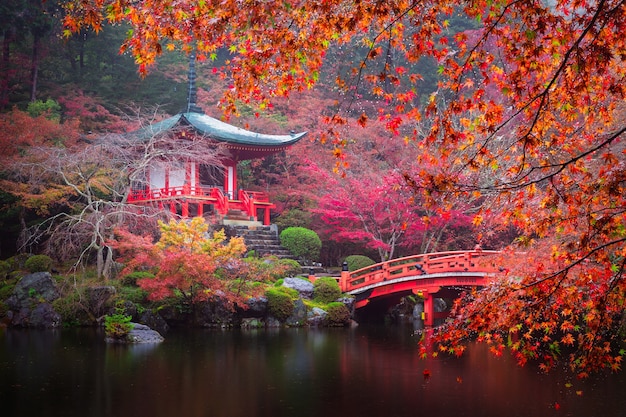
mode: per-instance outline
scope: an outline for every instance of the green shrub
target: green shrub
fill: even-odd
[[[52,260],[49,256],[45,255],[33,255],[27,259],[24,265],[27,270],[32,273],[39,272],[45,272],[50,270],[52,266]]]
[[[291,296],[282,289],[286,287],[275,288],[270,288],[266,291],[265,295],[268,301],[267,308],[270,315],[282,322],[286,320],[294,312],[294,302]]]
[[[11,266],[8,261],[0,260],[0,280],[5,280],[8,275],[11,271]]]
[[[281,245],[290,251],[295,256],[307,260],[314,261],[318,259],[320,254],[322,243],[317,233],[312,230],[301,227],[289,227],[281,232],[280,237]]]
[[[105,316],[105,333],[106,337],[116,340],[126,340],[130,332],[133,328],[133,324],[131,322],[131,316],[121,313],[115,313],[117,314],[109,315]]]
[[[327,318],[329,326],[345,326],[350,320],[350,313],[348,308],[343,303],[337,302],[333,302],[328,304],[326,310],[328,314]]]
[[[354,271],[375,264],[376,262],[370,258],[366,256],[362,255],[351,255],[345,258],[345,262],[347,262],[349,271]]]
[[[322,277],[317,279],[314,283],[314,291],[313,296],[314,300],[319,302],[326,303],[334,302],[341,297],[341,291],[337,282],[334,277]]]
[[[86,309],[82,308],[80,302],[82,297],[76,292],[74,291],[65,296],[57,299],[52,302],[52,307],[61,317],[63,325],[69,327],[69,326],[92,325],[95,318],[89,316]]]
[[[286,269],[284,270],[283,275],[284,276],[295,276],[301,274],[302,270],[301,264],[296,261],[297,260],[289,259],[281,259],[277,262]]]
[[[122,287],[119,291],[119,298],[123,300],[129,301],[135,304],[141,304],[146,302],[148,294],[145,290],[137,287]]]
[[[149,278],[154,278],[155,276],[154,274],[146,271],[136,271],[126,275],[121,279],[121,283],[124,285],[129,286],[137,286],[137,281],[138,279]]]

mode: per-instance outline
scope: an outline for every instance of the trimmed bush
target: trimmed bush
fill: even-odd
[[[294,312],[294,302],[291,296],[287,292],[282,289],[285,287],[278,288],[274,287],[267,290],[265,294],[268,302],[267,307],[269,314],[282,322],[286,320]]]
[[[284,276],[294,276],[298,275],[302,273],[302,268],[300,264],[295,260],[291,259],[280,259],[278,262],[279,265],[285,267],[286,269],[283,273]]]
[[[280,232],[280,237],[281,245],[290,251],[296,257],[311,261],[316,261],[319,257],[321,249],[322,243],[319,237],[315,231],[301,227],[290,227]]]
[[[354,271],[375,264],[376,262],[370,258],[366,256],[362,255],[351,255],[345,258],[345,262],[347,262],[349,271]]]
[[[52,264],[52,260],[49,256],[45,255],[33,255],[27,259],[24,265],[27,270],[32,273],[50,271]]]
[[[350,313],[346,305],[340,302],[333,302],[328,304],[326,310],[328,314],[327,318],[329,326],[345,326],[350,320]]]
[[[335,278],[329,277],[322,277],[317,279],[314,283],[314,290],[313,297],[315,301],[323,303],[330,303],[335,301],[341,297],[341,291],[337,282]]]

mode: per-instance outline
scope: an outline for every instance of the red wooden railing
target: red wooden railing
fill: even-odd
[[[370,288],[376,285],[384,285],[388,282],[400,278],[435,274],[440,275],[469,272],[483,273],[487,274],[499,271],[494,258],[500,252],[476,250],[478,251],[458,251],[423,254],[400,258],[377,264],[351,272],[343,272],[340,281],[341,292],[349,292],[356,293],[360,289]]]
[[[238,194],[238,200],[231,200],[223,192],[220,188],[214,187],[191,186],[186,185],[176,187],[162,188],[145,190],[141,189],[130,190],[127,201],[130,203],[145,203],[153,201],[160,201],[181,198],[189,198],[195,200],[200,200],[214,205],[217,212],[222,215],[226,215],[231,207],[242,210],[249,216],[256,218],[257,214],[257,208],[266,208],[264,223],[269,225],[269,209],[275,207],[270,201],[267,193],[263,192],[240,190]]]

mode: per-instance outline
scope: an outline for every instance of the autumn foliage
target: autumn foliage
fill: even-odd
[[[146,269],[154,271],[155,277],[141,278],[136,282],[141,288],[147,291],[151,300],[180,297],[186,302],[191,304],[219,298],[232,303],[239,301],[245,305],[237,295],[229,290],[229,276],[223,271],[229,268],[235,268],[239,263],[242,255],[246,249],[242,238],[233,237],[227,241],[223,230],[214,232],[210,238],[208,234],[208,226],[202,218],[197,217],[188,222],[172,220],[168,223],[160,222],[160,239],[154,244],[152,236],[138,236],[121,229],[116,231],[116,241],[110,244],[121,253],[124,260],[126,273]]]
[[[219,51],[228,51],[229,57],[216,72],[231,82],[223,101],[226,111],[235,111],[236,100],[257,100],[266,107],[275,96],[285,96],[312,86],[320,78],[326,58],[342,47],[359,53],[335,73],[336,89],[345,97],[335,113],[326,115],[328,128],[319,141],[333,146],[339,172],[347,169],[345,153],[351,142],[348,117],[356,118],[361,127],[376,119],[384,124],[388,140],[418,149],[412,164],[397,164],[397,171],[423,207],[445,213],[461,202],[472,202],[473,224],[487,233],[497,227],[515,229],[518,238],[513,242],[501,242],[509,251],[501,261],[504,272],[485,290],[470,293],[458,303],[455,321],[441,328],[438,336],[443,352],[462,353],[467,339],[476,338],[489,344],[497,355],[510,348],[521,364],[537,360],[546,371],[563,359],[582,378],[595,369],[620,369],[623,354],[626,290],[626,149],[624,145],[626,78],[626,10],[619,0],[505,1],[364,1],[248,2],[244,8],[239,1],[184,1],[68,0],[66,26],[71,33],[87,25],[99,30],[104,19],[132,24],[133,30],[121,49],[133,52],[141,73],[147,71],[164,48],[197,48],[201,58],[214,59]],[[415,68],[424,61],[439,68],[436,86],[426,86]],[[451,30],[450,20],[462,18],[467,23],[462,30]],[[367,102],[361,109],[354,104]]]

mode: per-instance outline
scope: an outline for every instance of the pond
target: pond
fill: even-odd
[[[69,329],[50,331],[0,329],[0,409],[3,416],[59,416],[244,417],[265,416],[270,417],[421,416],[524,417],[539,416],[622,417],[626,411],[626,373],[600,375],[584,381],[568,379],[564,373],[541,374],[533,367],[520,368],[508,357],[495,358],[481,345],[472,345],[462,358],[443,357],[420,360],[417,347],[418,337],[411,326],[362,326],[352,329],[288,329],[241,331],[219,331],[199,330],[170,332],[161,345],[114,346],[104,344],[101,331],[90,329]]]

